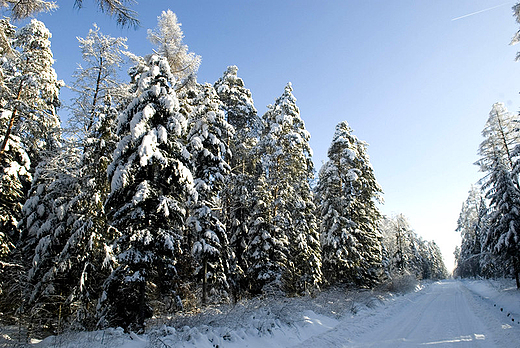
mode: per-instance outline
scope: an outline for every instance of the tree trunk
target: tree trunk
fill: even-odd
[[[203,261],[203,290],[202,299],[202,303],[205,304],[207,303],[207,261],[205,258]]]
[[[4,138],[0,147],[0,159],[2,158],[5,152],[9,138],[11,134],[17,114],[18,109],[16,108],[15,108],[12,113],[9,122],[8,127],[4,136]],[[23,87],[23,82],[22,80],[18,89],[16,99],[14,100],[19,100],[21,96],[21,94]]]
[[[139,302],[138,325],[138,329],[140,330],[144,330],[144,325],[146,318],[146,281],[143,280],[139,285]]]

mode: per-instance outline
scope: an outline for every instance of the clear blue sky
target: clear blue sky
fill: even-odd
[[[77,63],[82,61],[75,36],[86,36],[94,21],[105,34],[128,37],[129,50],[140,55],[149,54],[152,48],[146,39],[146,29],[155,27],[157,17],[163,10],[170,9],[178,15],[190,50],[203,57],[197,80],[212,83],[219,78],[228,65],[238,65],[240,75],[252,92],[259,114],[281,94],[287,81],[292,81],[302,116],[310,133],[316,169],[324,162],[336,123],[347,120],[357,136],[370,144],[369,152],[376,176],[385,191],[384,214],[402,213],[408,217],[413,228],[426,239],[434,239],[440,246],[450,270],[453,262],[452,253],[460,238],[455,231],[458,214],[470,188],[482,175],[474,165],[481,132],[493,103],[502,100],[512,112],[519,110],[520,64],[513,61],[519,47],[507,45],[518,28],[510,8],[516,3],[499,0],[403,0],[385,1],[363,0],[295,1],[265,0],[202,1],[188,0],[169,1],[143,0],[136,7],[142,26],[139,30],[118,28],[113,21],[98,12],[93,0],[85,0],[85,8],[79,11],[73,9],[70,1],[58,1],[62,8],[52,14],[38,16],[53,33],[53,49],[56,61],[55,68],[60,78],[68,82]],[[62,95],[67,101],[72,96],[64,90]]]

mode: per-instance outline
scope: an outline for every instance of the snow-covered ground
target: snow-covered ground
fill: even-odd
[[[315,298],[296,298],[290,299],[273,297],[242,302],[234,306],[210,307],[202,313],[179,316],[172,319],[163,318],[154,323],[155,328],[144,335],[126,334],[119,330],[109,330],[85,333],[70,333],[55,337],[50,337],[31,346],[36,347],[116,347],[133,348],[156,347],[332,347],[414,347],[423,346],[446,347],[517,347],[520,343],[520,291],[516,290],[513,280],[490,281],[486,280],[450,280],[426,284],[404,295],[373,291],[349,291],[338,288],[321,293]]]

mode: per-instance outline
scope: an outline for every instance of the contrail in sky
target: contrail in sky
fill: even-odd
[[[505,3],[488,8],[478,11],[468,14],[458,17],[452,19],[451,21],[455,21],[461,19],[478,14],[492,10],[512,3],[513,2],[509,2]]]

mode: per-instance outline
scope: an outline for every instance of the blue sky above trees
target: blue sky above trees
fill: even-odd
[[[462,0],[376,2],[372,1],[229,1],[141,1],[136,7],[142,25],[137,30],[117,27],[115,22],[98,11],[94,1],[84,3],[84,8],[79,11],[66,2],[55,12],[38,16],[52,32],[53,49],[58,77],[68,83],[81,57],[76,36],[85,37],[95,21],[105,34],[128,37],[129,51],[139,55],[151,53],[152,46],[147,39],[147,29],[156,27],[158,15],[168,8],[178,15],[189,50],[203,57],[197,78],[201,82],[215,82],[230,64],[239,66],[238,74],[252,92],[259,115],[281,94],[287,82],[291,80],[301,115],[309,132],[317,171],[324,160],[337,123],[346,120],[359,138],[370,143],[368,150],[377,178],[385,193],[384,214],[402,213],[408,217],[413,228],[426,239],[435,239],[442,249],[448,269],[452,267],[452,252],[460,239],[455,230],[460,208],[470,188],[482,175],[473,164],[477,159],[477,149],[482,139],[480,134],[494,102],[501,101],[512,111],[518,111],[520,66],[514,60],[519,47],[507,45],[518,27],[510,11],[515,2]],[[66,104],[73,94],[63,89],[61,96]]]

